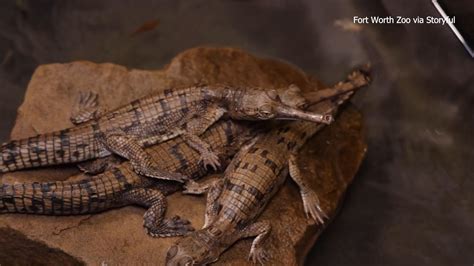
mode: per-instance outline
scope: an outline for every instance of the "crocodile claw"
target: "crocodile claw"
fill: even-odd
[[[303,192],[302,196],[304,211],[308,219],[311,218],[317,223],[324,224],[324,218],[327,218],[327,216],[324,212],[320,206],[320,202],[316,193],[312,190],[309,190],[304,193]]]
[[[202,190],[201,185],[193,180],[188,180],[184,186],[184,190],[181,192],[184,194],[202,194],[203,192],[203,188]]]
[[[100,110],[98,100],[98,94],[91,91],[86,92],[80,92],[78,100],[75,107],[74,107],[72,115],[70,119],[72,123],[77,124],[81,123],[86,122],[96,117],[99,113],[104,110]]]
[[[249,254],[248,259],[248,260],[253,262],[253,264],[257,264],[264,265],[265,263],[265,262],[269,261],[270,257],[269,253],[262,248],[252,248]]]
[[[210,151],[207,152],[202,154],[201,155],[200,163],[202,161],[205,167],[209,166],[213,168],[214,171],[217,171],[220,166],[219,158],[214,152]]]
[[[147,234],[153,237],[170,237],[187,235],[189,233],[195,230],[191,225],[190,221],[183,219],[178,216],[175,216],[170,219],[165,219],[161,224],[157,226],[144,224],[145,230]]]

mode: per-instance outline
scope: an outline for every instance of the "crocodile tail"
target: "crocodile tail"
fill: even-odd
[[[0,213],[21,213],[51,215],[70,215],[90,213],[96,213],[110,208],[118,204],[116,201],[118,194],[125,188],[129,186],[125,178],[120,170],[112,171],[92,177],[88,177],[77,181],[64,181],[0,184]]]
[[[339,107],[345,103],[352,97],[355,92],[356,91],[350,91],[346,92],[337,96],[331,100],[332,103],[330,108],[329,108],[327,113],[335,113]]]
[[[9,172],[17,170],[35,167],[61,164],[78,162],[93,158],[97,151],[97,145],[90,127],[81,127],[77,128],[67,129],[51,133],[44,134],[33,137],[17,140],[13,140],[2,144],[0,148],[0,172]]]
[[[354,95],[356,91],[370,83],[370,78],[369,74],[361,70],[357,70],[352,72],[344,82],[340,82],[330,89],[326,89],[323,94],[326,101],[320,102],[318,107],[326,114],[335,114],[340,106],[345,103]]]

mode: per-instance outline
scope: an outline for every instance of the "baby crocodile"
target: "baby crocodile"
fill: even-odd
[[[269,221],[255,221],[272,197],[278,190],[285,180],[288,172],[299,187],[306,215],[323,224],[324,212],[320,207],[318,198],[315,192],[307,186],[296,164],[298,151],[311,136],[321,129],[324,125],[298,121],[281,125],[267,133],[260,134],[254,142],[249,144],[236,155],[227,169],[223,179],[217,179],[205,184],[190,183],[187,187],[186,192],[196,194],[207,192],[207,204],[204,227],[178,240],[168,251],[166,258],[166,265],[200,265],[215,262],[223,252],[239,239],[256,236],[250,250],[249,257],[254,263],[258,262],[262,264],[269,258],[264,244],[270,233],[271,226]],[[321,111],[327,114],[332,114],[336,112],[338,106],[347,100],[352,93],[352,91],[335,97],[325,96],[333,99],[319,103],[313,110]],[[368,83],[368,77],[361,72],[356,72],[349,76],[348,82],[338,84],[333,92],[340,91],[341,87],[356,89]]]
[[[187,221],[176,217],[169,219],[163,219],[166,208],[165,196],[179,189],[178,183],[139,176],[131,168],[130,163],[125,162],[99,175],[86,177],[77,181],[35,182],[30,183],[0,184],[0,213],[22,213],[52,215],[74,215],[95,213],[121,206],[134,204],[142,206],[148,209],[144,216],[144,226],[150,235],[164,237],[182,235],[192,229]],[[176,172],[196,178],[204,175],[209,171],[199,163],[199,153],[187,145],[183,137],[178,137],[146,149],[151,156],[163,159],[156,163],[164,170]],[[230,157],[234,155],[243,143],[254,135],[254,129],[245,123],[228,120],[223,120],[210,127],[201,137],[206,141],[223,162],[230,161]]]
[[[219,85],[211,86],[204,86],[176,89],[167,89],[159,93],[132,102],[125,106],[104,114],[98,107],[96,94],[83,94],[79,101],[79,109],[71,120],[78,125],[74,127],[25,139],[8,141],[0,147],[0,173],[41,166],[75,163],[116,154],[130,160],[134,171],[146,176],[183,182],[187,177],[160,169],[157,163],[158,157],[152,158],[143,148],[181,135],[190,146],[198,151],[204,164],[217,168],[219,164],[219,160],[209,145],[198,136],[225,114],[234,119],[243,120],[298,119],[327,123],[332,121],[331,117],[303,111],[282,103],[276,90],[266,90],[255,88],[239,88]]]

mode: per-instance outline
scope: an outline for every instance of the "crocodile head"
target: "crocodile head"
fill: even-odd
[[[293,85],[288,88],[283,90],[274,90],[248,89],[243,93],[233,96],[229,102],[229,110],[228,110],[230,117],[234,119],[251,120],[267,120],[271,119],[278,120],[304,120],[308,121],[328,124],[333,121],[332,116],[304,111],[299,109],[305,105],[305,100],[298,87]]]
[[[282,88],[277,90],[278,96],[283,104],[285,104],[292,107],[305,109],[307,107],[308,103],[306,98],[302,95],[301,90],[297,85],[293,84],[292,84],[287,88]]]
[[[177,240],[175,244],[169,248],[166,257],[166,266],[180,266],[203,265],[210,264],[218,260],[221,253],[229,246],[224,239],[217,235],[213,231],[208,228],[197,231],[194,232]]]

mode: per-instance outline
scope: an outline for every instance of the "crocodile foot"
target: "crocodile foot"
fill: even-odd
[[[161,224],[157,225],[144,224],[145,230],[147,234],[153,237],[170,237],[181,236],[185,235],[194,230],[189,221],[185,219],[183,219],[178,216],[175,216],[170,219],[164,219]]]
[[[324,222],[324,218],[327,218],[327,216],[324,212],[320,206],[320,202],[318,197],[316,193],[312,190],[309,190],[302,193],[302,197],[304,209],[307,218],[311,218],[318,223],[323,224]]]
[[[77,165],[80,170],[86,174],[93,175],[99,174],[104,172],[105,171],[110,169],[119,164],[122,160],[117,156],[112,155],[104,158],[100,158],[93,160],[84,162]]]
[[[206,189],[207,188],[203,188],[201,184],[198,183],[193,180],[188,180],[184,186],[184,190],[181,192],[184,194],[193,194],[197,195],[205,193]]]
[[[265,263],[265,262],[269,261],[270,257],[269,253],[263,249],[263,247],[258,248],[256,247],[251,249],[248,258],[248,260],[252,261],[255,264],[259,263],[257,264],[264,265]]]
[[[201,154],[201,158],[200,161],[202,161],[205,167],[209,166],[212,167],[215,172],[220,166],[219,157],[213,152],[209,150],[209,151],[206,152]]]
[[[94,92],[90,91],[80,92],[78,99],[75,106],[74,106],[72,114],[70,118],[71,122],[76,125],[86,122],[101,116],[106,111],[99,107],[98,98],[98,94]]]

